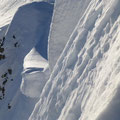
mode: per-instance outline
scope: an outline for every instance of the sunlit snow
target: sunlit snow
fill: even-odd
[[[0,54],[0,120],[120,120],[120,39],[120,0],[54,0],[43,0],[6,0],[2,0],[0,7],[0,42],[1,40]]]

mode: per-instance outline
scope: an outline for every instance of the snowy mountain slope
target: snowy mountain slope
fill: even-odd
[[[0,37],[1,39],[4,35],[6,31],[6,29],[7,29],[9,24],[10,24],[12,20],[14,15],[20,6],[33,2],[41,1],[45,1],[51,3],[55,2],[53,1],[55,0],[1,0],[0,3]],[[3,32],[4,34],[2,34]]]
[[[120,0],[111,0],[107,1],[95,0],[91,0],[89,4],[86,4],[87,7],[86,10],[80,19],[74,31],[70,37],[66,46],[55,66],[49,80],[46,84],[40,97],[39,101],[36,105],[34,110],[29,119],[30,120],[119,120],[120,118],[119,114],[120,108],[120,104],[119,100],[120,98],[119,94],[120,74],[120,41],[119,42],[120,34],[119,28],[120,26],[120,10],[119,6],[120,4]],[[61,4],[67,4],[62,0],[61,0]],[[73,4],[73,3],[66,0],[69,4]],[[65,16],[69,16],[69,14],[65,14]],[[60,29],[64,29],[63,25]],[[53,22],[54,26],[58,23],[54,23]],[[62,37],[59,36],[62,42]],[[79,11],[76,12],[79,14]],[[72,10],[68,12],[72,12]]]
[[[4,50],[0,48],[0,75],[0,120],[51,120],[120,120],[119,113],[120,115],[120,103],[119,101],[120,97],[119,93],[120,77],[120,40],[119,42],[120,34],[119,28],[120,26],[120,0],[73,0],[56,0],[53,18],[51,25],[51,20],[53,8],[53,5],[45,2],[37,2],[23,6],[17,12],[6,34],[3,44]],[[7,9],[12,8],[14,13],[17,8],[24,1],[11,1],[13,5],[18,6],[15,8],[10,6],[9,1],[6,0],[6,5],[8,1],[8,6],[3,9],[7,16],[12,15]],[[1,30],[0,35],[3,36],[12,17],[2,17],[2,23],[0,28]],[[49,34],[49,51],[47,52],[48,34]],[[52,72],[49,80],[49,65]],[[48,61],[47,60],[47,53],[49,56]],[[17,2],[14,5],[13,2]],[[20,89],[20,84],[21,86],[21,92]]]
[[[5,35],[7,28],[8,30],[9,25],[11,22],[14,16],[14,15],[20,6],[30,3],[34,1],[42,1],[40,0],[1,0],[0,3],[0,39],[2,39]]]
[[[51,25],[51,32],[50,30],[48,51],[49,49],[48,53],[50,69],[52,71],[55,64],[57,60],[64,48],[69,38],[75,27],[78,22],[79,18],[83,15],[85,11],[87,6],[91,0],[68,0],[70,1],[62,0],[56,0],[55,4],[53,17]],[[79,15],[78,13],[79,11]],[[63,28],[64,26],[64,30]]]
[[[1,17],[0,22],[0,27],[5,26],[10,23],[15,13],[19,7],[32,1],[30,0],[20,0],[22,1],[18,0],[1,0],[0,3],[0,19]]]
[[[47,43],[49,31],[53,9],[53,5],[46,2],[33,2],[30,4],[28,4],[19,8],[12,21],[7,32],[1,47],[3,51],[1,54],[0,67],[0,77],[1,75],[0,82],[0,119],[3,120],[9,120],[11,117],[11,120],[27,120],[31,113],[35,104],[38,99],[32,98],[29,97],[36,97],[36,93],[29,93],[30,89],[34,91],[38,89],[37,93],[37,97],[39,97],[40,91],[39,91],[44,85],[48,77],[46,74],[49,75],[48,68],[48,64],[45,59],[47,58]],[[34,53],[30,57],[34,57],[37,52],[36,61],[41,60],[41,63],[45,62],[46,67],[41,64],[36,68],[35,66],[31,66],[35,68],[29,68],[32,70],[27,71],[27,67],[25,67],[25,69],[23,77],[22,86],[21,84],[22,92],[21,94],[20,88],[20,86],[22,78],[21,73],[23,69],[23,64],[24,58],[27,54],[32,48],[34,49]],[[33,82],[37,81],[37,83],[39,83],[42,79],[42,87],[41,84],[40,84],[36,84],[33,88],[29,88],[30,82],[31,84],[31,78]],[[40,47],[43,45],[44,47],[42,52]],[[46,58],[41,57],[44,52],[44,54],[46,56],[42,56]],[[26,76],[24,78],[24,75],[28,76],[26,80]],[[29,78],[28,78],[31,74],[33,76]],[[39,47],[36,45],[40,45]],[[33,81],[32,77],[33,79],[34,77],[34,81]],[[36,76],[37,80],[35,79]],[[22,94],[23,92],[25,95]],[[40,63],[39,61],[38,64]]]

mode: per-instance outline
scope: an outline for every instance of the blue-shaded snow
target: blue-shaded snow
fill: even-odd
[[[5,37],[6,38],[4,44],[5,51],[4,53],[7,59],[0,61],[0,76],[3,74],[10,68],[12,69],[12,75],[8,76],[9,81],[6,83],[5,88],[5,97],[4,99],[0,101],[0,119],[3,120],[10,120],[8,119],[15,120],[27,120],[29,116],[33,109],[37,99],[35,99],[27,97],[21,93],[20,89],[21,79],[21,74],[23,67],[23,62],[24,58],[32,48],[36,46],[36,50],[45,58],[47,59],[47,42],[50,25],[53,9],[53,5],[46,2],[34,2],[27,5],[22,6],[17,12],[14,17],[9,27]],[[11,105],[11,109],[9,111],[8,108],[8,103],[12,104]],[[1,77],[0,79],[0,85],[2,85],[2,83],[3,79]],[[15,47],[15,42],[19,43],[17,47]],[[13,36],[14,34],[15,38],[14,40]],[[41,46],[45,46],[44,48]],[[41,69],[42,68],[38,69],[41,70]],[[13,79],[13,81],[10,80]],[[27,115],[26,113],[27,110]]]

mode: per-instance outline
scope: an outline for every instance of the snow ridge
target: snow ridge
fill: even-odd
[[[31,113],[33,109],[35,104],[39,98],[40,92],[44,86],[47,80],[48,80],[49,74],[47,58],[47,49],[48,37],[50,26],[53,9],[53,5],[49,3],[45,2],[33,2],[31,3],[23,6],[19,8],[14,17],[8,29],[1,45],[0,50],[3,50],[0,57],[1,57],[0,62],[0,97],[1,101],[0,102],[0,119],[5,120],[9,120],[10,117],[13,120],[27,120]],[[29,69],[29,73],[25,72],[28,69],[24,67],[25,69],[23,75],[23,80],[21,85],[22,76],[21,75],[23,68],[24,57],[29,53],[31,49],[35,49],[34,50],[35,55],[37,52],[37,57],[35,58],[44,62],[44,67],[39,65],[37,68],[33,66],[32,67],[34,68],[28,68],[31,69],[31,73]],[[36,45],[40,45],[39,47],[44,46],[42,50],[44,51],[41,51],[41,49]],[[35,84],[31,84],[31,82],[34,82]],[[20,88],[20,84],[21,86],[21,91]],[[44,52],[44,56],[42,56],[43,54]],[[33,89],[30,88],[33,87]],[[13,113],[15,112],[16,114]]]
[[[120,16],[120,10],[118,6],[120,5],[120,0],[111,0],[107,3],[103,1],[99,0],[92,0],[87,6],[87,8],[83,15],[80,19],[74,31],[70,37],[68,42],[60,57],[55,66],[49,80],[45,86],[41,95],[39,101],[36,105],[34,110],[29,120],[114,120],[112,119],[118,120],[120,119],[119,114],[119,107],[115,107],[120,105],[118,101],[119,99],[119,83],[120,83],[119,79],[120,75],[119,65],[119,56],[120,48],[119,38],[120,32],[119,34],[120,19],[119,14]],[[65,2],[61,1],[63,4]]]
[[[9,4],[9,0],[3,1],[0,5],[0,15],[1,19],[0,26],[1,43],[0,50],[0,119],[3,120],[76,120],[120,120],[120,78],[120,39],[119,41],[120,35],[120,0],[56,0],[54,8],[54,0],[44,0],[44,2],[40,0],[35,0],[36,2],[33,0],[24,0],[26,1],[12,0]],[[18,9],[22,4],[23,6]],[[12,15],[16,12],[15,16]],[[4,8],[7,3],[8,5]],[[6,32],[4,37],[5,30]]]

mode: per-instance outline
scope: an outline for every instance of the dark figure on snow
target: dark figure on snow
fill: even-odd
[[[8,102],[8,109],[11,109],[11,106]]]
[[[1,42],[1,46],[5,45],[4,44],[5,38],[4,36],[3,39]]]
[[[1,55],[0,53],[0,60],[5,59],[5,55]]]
[[[0,46],[0,53],[3,53],[4,52],[4,48],[1,48]]]
[[[14,47],[18,47],[18,43],[17,41],[14,45]]]
[[[12,69],[8,69],[8,72],[11,76],[12,73]]]
[[[13,35],[13,38],[16,39],[15,35]]]

